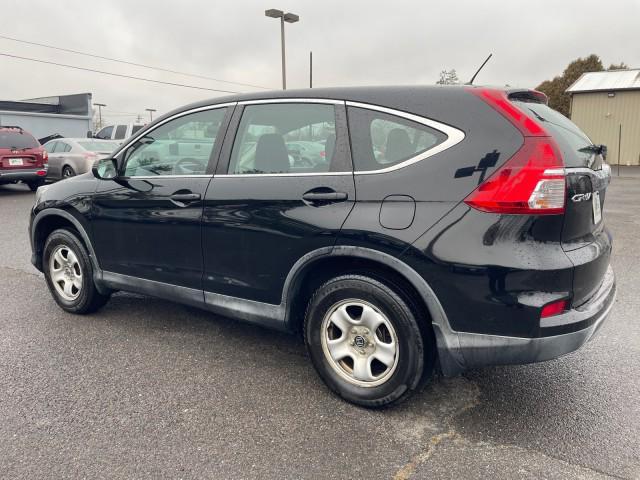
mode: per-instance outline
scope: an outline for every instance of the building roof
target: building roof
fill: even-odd
[[[640,69],[630,69],[628,70],[619,70],[583,73],[566,91],[570,93],[592,92],[599,91],[606,91],[627,90],[640,89]]]

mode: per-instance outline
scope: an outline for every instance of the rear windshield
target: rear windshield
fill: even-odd
[[[87,150],[94,152],[100,152],[109,153],[113,151],[118,145],[117,143],[104,141],[78,141],[77,143],[82,147]]]
[[[593,148],[593,144],[586,134],[580,130],[580,128],[563,115],[544,104],[531,102],[515,101],[514,103],[531,115],[538,121],[542,123],[544,127],[554,138],[560,147],[564,162],[566,167],[588,167],[596,169],[601,168],[601,158],[594,153]]]
[[[39,142],[31,135],[25,132],[6,130],[0,130],[0,148],[7,149],[19,149],[36,148],[40,146]]]

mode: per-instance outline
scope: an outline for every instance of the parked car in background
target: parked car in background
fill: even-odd
[[[48,153],[32,135],[21,128],[16,126],[0,126],[0,184],[23,182],[27,184],[33,192],[44,183],[47,172],[47,165]]]
[[[549,360],[578,349],[595,335],[613,306],[616,288],[610,261],[612,242],[602,211],[611,174],[602,151],[576,125],[548,106],[546,96],[537,91],[507,88],[411,86],[262,92],[200,102],[168,113],[130,139],[109,157],[95,162],[92,173],[38,189],[30,223],[33,264],[43,273],[54,300],[68,313],[89,313],[105,305],[113,291],[130,291],[173,300],[268,327],[301,332],[312,363],[329,388],[347,400],[370,408],[403,400],[431,377],[437,365],[446,376],[489,365],[528,363]],[[314,165],[292,161],[286,145],[307,135],[325,146],[325,161]]]
[[[103,128],[94,135],[95,138],[109,140],[123,140],[132,136],[145,126],[142,124],[130,123],[128,124],[116,124],[107,126]]]
[[[56,180],[69,177],[88,172],[91,168],[94,161],[103,158],[107,157],[119,146],[119,142],[111,140],[102,140],[87,138],[64,138],[52,140],[45,144],[44,147],[49,156],[49,165],[47,177],[48,180]]]

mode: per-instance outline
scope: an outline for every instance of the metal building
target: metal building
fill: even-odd
[[[605,144],[608,148],[608,164],[618,164],[618,158],[621,165],[640,165],[640,69],[583,73],[566,91],[571,94],[571,119],[597,144]]]
[[[37,138],[41,138],[56,134],[66,137],[86,137],[88,131],[93,130],[91,93],[64,95],[31,99],[20,101],[0,101],[0,125],[20,126]]]

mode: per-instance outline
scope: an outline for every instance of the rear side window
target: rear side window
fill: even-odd
[[[390,167],[401,163],[429,150],[447,139],[447,135],[439,131],[407,119],[377,111],[354,107],[348,107],[348,117],[354,166],[356,171],[374,171]]]
[[[288,104],[272,104],[250,105],[245,107],[235,140],[228,173],[233,174],[271,174],[327,172],[331,170],[336,141],[336,120],[335,107],[329,104],[292,103]]]
[[[119,125],[116,127],[115,138],[113,139],[124,139],[126,135],[127,125]]]
[[[37,148],[39,145],[38,141],[31,135],[23,131],[15,130],[0,130],[0,148],[7,149],[14,149]]]
[[[596,157],[593,151],[593,144],[586,134],[580,130],[580,128],[563,115],[544,104],[540,103],[516,101],[512,102],[536,120],[552,135],[557,142],[561,150],[565,166],[570,167],[588,167],[595,168],[600,166],[600,161]]]
[[[58,142],[49,142],[44,146],[45,150],[49,153],[53,153],[56,146]]]

